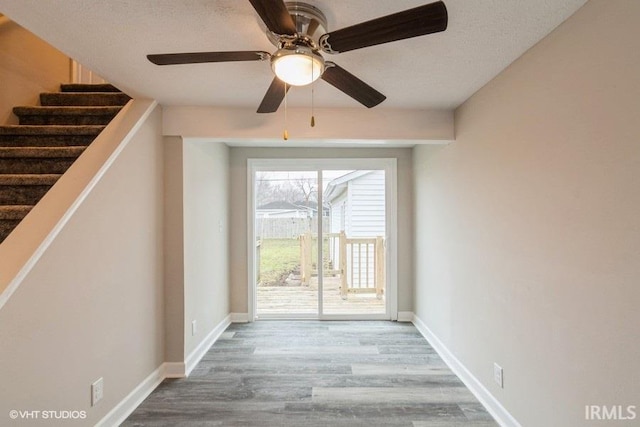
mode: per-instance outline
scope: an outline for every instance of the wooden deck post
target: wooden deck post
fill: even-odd
[[[339,257],[340,269],[341,281],[340,292],[343,299],[347,298],[348,291],[347,272],[347,243],[346,234],[344,230],[342,230],[339,235]]]
[[[384,240],[382,236],[376,236],[375,255],[375,277],[376,295],[378,299],[382,298],[384,290],[385,284],[385,265]]]

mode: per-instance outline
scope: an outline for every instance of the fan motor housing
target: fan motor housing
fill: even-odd
[[[319,44],[319,37],[328,32],[327,21],[325,16],[321,10],[309,4],[302,2],[284,2],[296,26],[296,31],[298,35],[305,39],[313,42],[315,49]],[[272,32],[267,29],[266,34],[271,43],[280,48],[283,41],[281,36]]]

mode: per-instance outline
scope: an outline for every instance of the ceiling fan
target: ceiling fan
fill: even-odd
[[[153,64],[166,65],[238,61],[270,61],[275,76],[257,111],[259,113],[271,113],[277,111],[290,86],[301,86],[309,84],[320,78],[370,109],[386,99],[384,95],[333,62],[324,60],[320,52],[333,54],[443,31],[447,28],[447,10],[443,2],[439,1],[378,18],[328,33],[326,18],[318,8],[302,2],[285,2],[281,0],[248,0],[267,26],[267,37],[278,48],[273,54],[262,51],[233,51],[151,54],[146,56]]]

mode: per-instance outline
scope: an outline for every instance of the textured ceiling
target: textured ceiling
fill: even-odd
[[[251,62],[183,65],[159,67],[147,62],[145,54],[155,53],[231,50],[275,50],[264,35],[264,26],[247,0],[75,0],[53,1],[31,0],[0,0],[0,11],[131,94],[156,99],[165,105],[195,105],[257,107],[273,77],[268,62]],[[388,99],[377,108],[454,109],[578,9],[587,0],[444,0],[449,12],[449,26],[445,32],[325,57],[334,61],[386,95]],[[324,12],[328,20],[329,31],[430,2],[423,0],[306,0]],[[315,92],[315,104],[322,107],[355,107],[360,105],[325,82],[318,82]],[[308,105],[311,100],[309,87],[290,90],[289,105]]]

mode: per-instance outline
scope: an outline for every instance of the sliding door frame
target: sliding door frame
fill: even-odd
[[[386,312],[382,314],[335,314],[327,315],[322,312],[322,279],[319,280],[318,297],[318,315],[279,316],[276,318],[285,318],[335,320],[397,320],[398,307],[397,260],[397,237],[398,233],[397,218],[397,158],[327,158],[281,159],[249,158],[247,162],[247,259],[248,321],[253,322],[257,317],[256,294],[257,290],[255,280],[257,270],[255,244],[256,233],[255,226],[255,180],[257,172],[268,171],[318,171],[318,188],[322,189],[322,170],[348,170],[352,169],[367,170],[385,170],[385,233],[386,251],[385,264],[386,287],[385,292]],[[322,257],[322,221],[318,221],[318,254]],[[319,190],[319,206],[321,206],[323,194]],[[260,318],[274,318],[275,316],[264,316]]]

